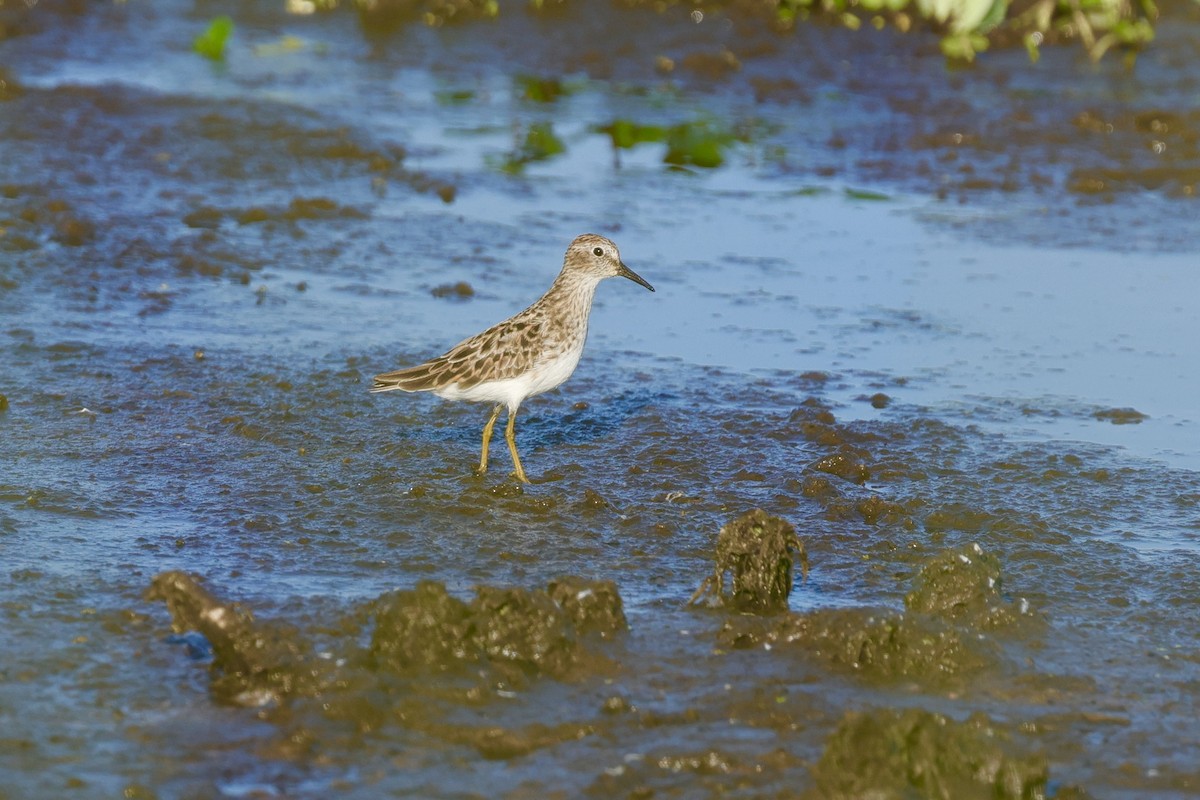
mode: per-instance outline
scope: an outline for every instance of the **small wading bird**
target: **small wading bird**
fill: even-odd
[[[490,440],[500,412],[507,406],[508,414],[505,436],[518,480],[529,483],[517,451],[514,426],[518,408],[526,398],[548,391],[565,382],[575,370],[584,348],[595,289],[601,280],[612,277],[626,277],[653,292],[654,288],[622,262],[617,246],[611,240],[591,233],[578,236],[568,247],[561,272],[545,294],[525,310],[456,345],[442,356],[412,367],[374,376],[371,391],[431,392],[444,399],[495,403],[483,431],[479,473],[486,473]]]

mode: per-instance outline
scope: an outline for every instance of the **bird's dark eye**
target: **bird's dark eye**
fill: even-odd
[[[604,252],[603,248],[599,247],[595,247],[593,251],[595,256],[603,256]]]

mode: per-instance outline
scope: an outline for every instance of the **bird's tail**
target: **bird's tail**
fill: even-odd
[[[409,392],[425,391],[433,388],[431,377],[431,366],[428,362],[412,367],[394,371],[374,376],[370,391],[374,393],[398,390]]]

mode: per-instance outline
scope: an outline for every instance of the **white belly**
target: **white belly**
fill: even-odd
[[[577,367],[583,348],[580,346],[536,367],[523,375],[508,379],[484,382],[464,390],[459,389],[457,385],[451,385],[433,391],[437,396],[450,400],[463,400],[477,402],[504,403],[510,411],[515,411],[524,399],[556,388],[568,379]]]

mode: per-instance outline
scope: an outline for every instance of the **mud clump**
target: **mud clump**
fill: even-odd
[[[714,572],[702,582],[689,601],[693,605],[706,596],[711,605],[719,605],[742,611],[769,612],[784,610],[794,581],[793,568],[794,564],[793,553],[799,560],[803,576],[808,576],[808,559],[806,550],[791,524],[760,509],[755,509],[721,527],[717,540]],[[725,573],[731,574],[730,593],[725,591]]]
[[[1138,424],[1149,418],[1147,415],[1132,408],[1114,408],[1098,410],[1092,414],[1094,418],[1101,421],[1107,421],[1115,425]]]
[[[473,642],[491,664],[512,664],[531,674],[543,672],[553,675],[566,675],[580,655],[570,621],[565,613],[545,592],[514,588],[485,587],[477,587],[475,600],[472,604]]]
[[[322,197],[305,198],[296,196],[286,207],[269,207],[255,206],[223,213],[242,225],[249,225],[267,222],[295,223],[307,220],[329,220],[342,219],[359,220],[367,218],[366,212],[354,207],[341,205],[330,199]],[[220,222],[219,210],[206,207],[190,214],[184,219],[191,227],[212,227]]]
[[[437,286],[430,290],[431,295],[438,298],[448,297],[452,299],[469,299],[475,295],[475,290],[470,284],[464,281],[460,281],[452,284],[448,283]]]
[[[870,470],[865,464],[851,453],[843,452],[825,456],[813,464],[813,468],[819,471],[837,476],[847,481],[857,484],[864,484],[870,480]]]
[[[855,510],[866,524],[893,524],[909,521],[910,517],[908,509],[902,504],[885,500],[878,496],[871,496],[858,501],[855,505]]]
[[[609,662],[584,646],[588,638],[609,638],[627,628],[622,602],[614,583],[571,577],[559,578],[545,590],[480,586],[470,603],[451,596],[440,582],[424,581],[411,590],[394,591],[364,605],[356,615],[361,626],[372,615],[375,623],[367,654],[346,653],[347,658],[316,657],[308,640],[295,628],[281,623],[257,621],[249,610],[215,597],[194,574],[172,571],[155,576],[145,598],[165,601],[176,633],[199,632],[212,648],[212,693],[222,702],[255,707],[277,704],[288,697],[332,693],[353,683],[375,683],[371,675],[381,670],[423,679],[431,672],[448,672],[465,665],[484,665],[501,681],[511,685],[544,674],[563,679]]]
[[[373,604],[376,621],[369,650],[378,667],[400,672],[449,669],[466,664],[486,664],[502,672],[510,680],[544,674],[560,678],[567,677],[587,658],[582,640],[588,633],[608,637],[627,627],[620,597],[612,582],[592,582],[570,576],[553,582],[546,591],[480,586],[470,604],[449,595],[442,583],[423,581],[414,589],[390,593]]]
[[[288,695],[313,693],[322,683],[323,666],[311,656],[309,644],[286,626],[257,622],[249,610],[220,600],[203,587],[198,577],[185,572],[171,571],[155,576],[145,599],[164,601],[172,617],[172,628],[178,633],[197,631],[210,643],[213,653],[211,690],[219,701],[244,706],[261,706],[277,703]]]
[[[826,747],[813,772],[820,796],[827,798],[914,797],[954,800],[977,798],[1022,800],[1045,796],[1048,770],[1044,756],[1015,753],[1008,743],[1008,734],[983,715],[975,715],[962,723],[921,709],[848,712],[827,742]]]
[[[472,629],[470,608],[466,603],[449,595],[442,584],[431,581],[421,581],[413,590],[401,590],[376,601],[375,608],[376,625],[371,644],[371,652],[378,665],[399,671],[436,667],[440,665],[474,658],[478,655],[470,643]]]
[[[953,622],[979,627],[996,627],[1010,624],[1023,613],[1028,613],[1027,604],[1022,600],[1018,608],[1003,598],[1000,591],[1002,581],[999,561],[975,543],[964,548],[947,550],[927,562],[914,580],[914,587],[905,597],[906,608],[912,612],[931,614]]]
[[[615,584],[610,581],[590,581],[571,575],[551,582],[547,589],[548,594],[565,612],[577,631],[584,634],[595,633],[604,639],[629,628],[623,610],[623,605]]]
[[[870,681],[885,683],[908,681],[924,686],[952,685],[993,663],[998,656],[995,643],[980,635],[980,631],[1006,627],[1031,616],[1026,600],[1009,601],[1002,596],[1000,562],[976,544],[944,551],[930,559],[917,574],[905,599],[905,614],[863,608],[823,609],[766,620],[744,616],[729,619],[717,635],[718,646],[724,649],[778,648],[798,644],[809,656]]]

